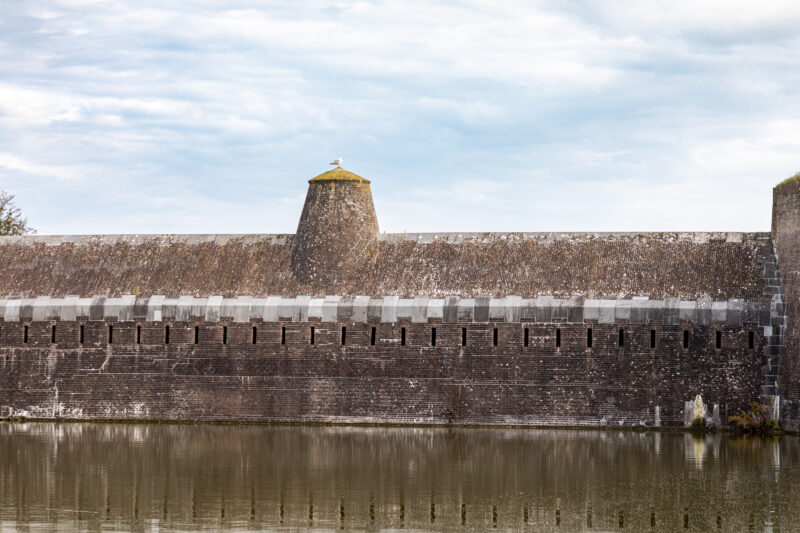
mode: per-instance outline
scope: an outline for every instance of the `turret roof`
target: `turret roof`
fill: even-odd
[[[369,183],[371,182],[366,179],[340,167],[338,167],[321,174],[309,180],[309,183],[324,181],[353,181]]]

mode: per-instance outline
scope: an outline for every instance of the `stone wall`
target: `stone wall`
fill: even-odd
[[[783,424],[794,431],[800,430],[800,180],[796,179],[773,188],[773,209],[772,230],[780,272],[776,273],[782,282],[785,300],[785,309],[781,306],[780,311],[785,312],[786,329],[783,340],[783,352],[779,391],[781,396]]]
[[[519,295],[530,298],[538,296],[626,299],[639,296],[660,299],[671,297],[758,300],[765,286],[758,254],[769,245],[769,234],[715,233],[566,233],[497,233],[493,234],[381,234],[375,249],[359,268],[348,269],[331,285],[300,282],[292,273],[290,263],[293,235],[244,235],[56,236],[0,237],[0,297],[81,296],[163,295],[175,298],[184,294],[199,297],[253,295],[310,296],[396,295],[404,298],[458,296],[466,297]]]
[[[297,421],[312,422],[509,424],[548,425],[683,426],[684,402],[700,394],[710,407],[717,403],[723,421],[759,396],[763,380],[760,370],[766,343],[763,309],[734,302],[645,302],[606,306],[586,300],[581,305],[517,306],[474,300],[469,315],[448,313],[443,304],[441,317],[426,302],[425,315],[395,311],[394,321],[383,321],[383,306],[353,313],[326,321],[324,311],[270,321],[251,316],[235,321],[236,310],[221,298],[201,308],[190,305],[185,316],[165,317],[163,300],[158,317],[153,304],[130,306],[132,317],[119,312],[126,307],[118,302],[48,305],[6,303],[0,329],[0,416],[13,417],[98,419]],[[69,321],[49,316],[70,306],[75,316]],[[223,316],[208,312],[208,305],[217,306]],[[513,316],[513,308],[534,310]],[[102,316],[116,308],[118,317]]]

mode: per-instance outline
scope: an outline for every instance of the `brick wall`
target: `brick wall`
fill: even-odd
[[[372,321],[367,323],[306,321],[180,322],[93,320],[79,317],[76,321],[0,321],[0,416],[91,419],[218,420],[420,423],[599,425],[653,426],[655,406],[659,406],[662,425],[683,425],[683,403],[701,393],[707,405],[718,404],[723,421],[760,395],[765,340],[762,329],[753,323],[734,328],[721,322],[702,326],[692,322],[661,324],[534,322],[443,323],[437,318],[425,323]],[[587,347],[588,328],[592,329],[592,348]],[[619,329],[623,329],[623,347],[619,346]],[[342,346],[342,328],[346,328],[346,344]],[[688,348],[684,348],[684,331],[688,331]],[[464,328],[467,344],[462,346]]]

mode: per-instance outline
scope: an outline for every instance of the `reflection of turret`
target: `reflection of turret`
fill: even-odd
[[[291,266],[293,274],[300,280],[320,289],[329,288],[347,269],[356,267],[377,241],[379,230],[370,188],[370,181],[339,167],[310,179],[307,195],[291,252]]]

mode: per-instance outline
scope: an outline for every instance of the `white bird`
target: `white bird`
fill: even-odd
[[[334,161],[330,163],[330,165],[334,165],[340,168],[343,161],[343,160],[341,157],[334,160]]]

